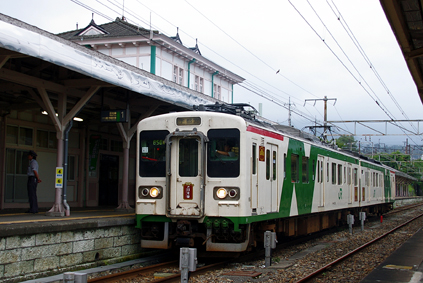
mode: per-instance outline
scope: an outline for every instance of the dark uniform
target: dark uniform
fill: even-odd
[[[38,163],[36,160],[37,155],[34,151],[30,150],[28,154],[29,164],[27,173],[28,177],[27,187],[29,200],[30,208],[27,212],[28,213],[38,213],[38,204],[36,191],[38,182],[41,182],[38,175]]]

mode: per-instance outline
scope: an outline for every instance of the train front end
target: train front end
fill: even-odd
[[[248,202],[248,192],[244,170],[241,165],[242,148],[241,143],[245,122],[242,118],[232,115],[209,112],[181,112],[152,117],[144,120],[138,125],[137,154],[136,208],[137,228],[141,228],[141,247],[166,249],[176,247],[197,247],[209,251],[219,251],[238,252],[246,250],[249,238],[249,226],[245,221],[246,209]]]

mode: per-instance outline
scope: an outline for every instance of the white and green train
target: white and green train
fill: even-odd
[[[262,240],[264,231],[275,231],[280,236],[294,236],[308,234],[335,226],[346,220],[346,215],[364,211],[370,213],[382,213],[392,208],[395,194],[395,171],[391,168],[327,146],[302,134],[291,134],[280,127],[258,121],[243,109],[245,105],[213,105],[199,108],[203,111],[178,112],[147,118],[139,123],[137,144],[136,227],[141,229],[141,247],[167,249],[179,246],[197,247],[206,251],[241,252],[248,250]],[[236,114],[223,113],[231,111]]]

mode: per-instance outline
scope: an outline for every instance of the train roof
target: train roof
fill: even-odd
[[[372,159],[353,151],[347,150],[340,150],[333,144],[329,144],[324,142],[316,136],[290,126],[282,125],[266,119],[258,115],[259,112],[252,106],[244,103],[230,104],[216,102],[215,104],[193,106],[193,109],[197,111],[206,111],[222,113],[235,115],[243,118],[250,123],[282,133],[290,138],[296,138],[313,144],[316,146],[324,147],[329,150],[339,152],[343,154],[351,156],[365,162],[372,163],[394,172],[397,175],[410,180],[417,181],[417,179],[405,173],[381,163],[379,161]]]

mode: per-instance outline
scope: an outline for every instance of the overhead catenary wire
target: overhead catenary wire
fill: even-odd
[[[333,0],[332,0],[332,4],[334,8],[332,7],[328,0],[327,3],[343,28],[354,44],[372,71],[394,103],[400,111],[403,116],[408,120],[410,120],[409,118],[398,102],[395,98],[382,78],[379,74],[375,67],[360,44],[358,40],[349,26],[345,19],[342,15],[338,8],[335,4]],[[415,126],[410,122],[410,124],[417,133],[417,130]],[[337,10],[335,12],[334,7]]]
[[[348,72],[359,84],[363,89],[374,101],[377,105],[393,122],[399,128],[403,131],[405,135],[409,136],[400,126],[395,123],[395,119],[389,112],[389,110],[385,109],[380,99],[375,99],[371,94],[351,71],[341,59],[327,43],[319,34],[316,30],[302,14],[291,1],[292,0],[288,0],[289,3],[300,16],[313,31],[321,40],[325,45],[337,59],[341,64]],[[409,138],[415,143],[415,142],[410,136]],[[309,2],[310,6],[312,5]]]

